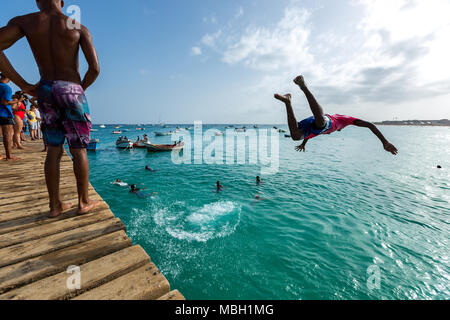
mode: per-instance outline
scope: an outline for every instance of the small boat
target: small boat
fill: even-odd
[[[186,127],[185,130],[188,131],[192,128],[189,127]]]
[[[184,142],[179,143],[170,145],[164,145],[148,144],[146,145],[148,153],[149,152],[163,152],[176,151],[180,151],[184,149]]]
[[[287,134],[283,135],[287,138],[291,138],[291,135]]]
[[[90,141],[87,147],[87,151],[96,151],[98,143],[99,143],[99,140],[97,139],[93,140],[90,140]]]
[[[155,136],[168,136],[172,134],[172,132],[155,132],[155,134],[154,132]]]
[[[238,132],[246,132],[246,128],[244,127],[242,128],[236,128],[235,131]]]
[[[217,132],[216,131],[215,136],[222,136],[225,134],[222,132]]]
[[[258,128],[258,125],[256,125],[252,126],[256,129]]]
[[[278,129],[279,133],[286,133],[287,131],[283,129],[279,129],[279,131]]]
[[[89,131],[94,132],[98,132],[98,129],[92,129]]]
[[[113,130],[113,134],[122,134],[122,131],[118,130],[114,131]]]
[[[122,138],[119,138],[116,142],[116,147],[120,149],[129,149],[133,148],[134,144],[135,143],[131,140]]]
[[[107,127],[104,125],[100,125],[101,126],[99,127],[103,129]]]
[[[113,128],[117,129],[122,128],[120,126],[116,126]]]
[[[140,140],[138,141],[134,144],[135,149],[136,148],[146,148],[147,146],[147,145],[151,144],[149,140],[145,141],[146,140]]]
[[[278,130],[278,127],[274,126],[273,129]]]

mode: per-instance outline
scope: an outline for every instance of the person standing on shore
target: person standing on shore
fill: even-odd
[[[4,73],[0,73],[0,125],[2,133],[3,138],[3,142],[6,156],[0,156],[0,159],[5,159],[9,161],[21,160],[13,156],[12,151],[14,128],[14,124],[15,124],[12,106],[16,104],[16,101],[12,99],[12,90],[8,84],[10,80]]]
[[[91,34],[87,28],[62,13],[64,1],[58,0],[36,0],[39,12],[13,18],[6,27],[0,28],[0,70],[4,73],[24,92],[37,98],[42,118],[44,138],[48,147],[47,157],[45,163],[45,175],[50,201],[50,217],[57,217],[64,211],[72,207],[72,203],[63,203],[60,191],[60,163],[63,153],[63,143],[67,139],[73,160],[78,192],[78,215],[86,214],[99,205],[101,201],[92,201],[89,197],[89,163],[86,150],[90,139],[91,122],[87,100],[84,93],[87,88],[95,82],[100,72],[100,68],[96,50],[92,42]],[[40,71],[41,80],[38,84],[33,85],[24,80],[13,67],[3,52],[23,37],[27,39],[31,48]],[[78,53],[80,48],[85,55],[89,68],[83,80],[79,73]]]

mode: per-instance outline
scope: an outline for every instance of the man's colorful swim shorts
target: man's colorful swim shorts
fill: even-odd
[[[86,148],[90,140],[90,131],[92,127],[87,100],[85,96],[84,91],[80,85],[65,81],[50,81],[42,80],[39,85],[38,90],[38,104],[42,119],[42,130],[46,145],[55,146],[63,145],[66,138],[70,148]]]
[[[321,134],[325,132],[331,128],[333,123],[332,122],[331,118],[328,116],[324,116],[325,123],[325,127],[321,128],[317,128],[315,124],[315,119],[312,115],[312,117],[305,119],[302,121],[298,123],[298,128],[302,130],[304,138],[311,138],[311,136],[316,136]]]

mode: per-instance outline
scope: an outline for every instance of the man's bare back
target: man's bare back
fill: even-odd
[[[0,29],[0,50],[4,50],[8,48],[21,38],[25,36],[29,42],[40,72],[41,79],[48,80],[61,80],[83,85],[83,89],[87,89],[95,80],[99,73],[99,65],[96,51],[89,31],[86,27],[79,25],[79,28],[73,28],[73,20],[62,13],[61,10],[43,10],[39,12],[13,18],[6,27]],[[1,52],[0,59],[0,66],[3,72],[10,75],[10,79],[25,91],[33,91],[32,86],[24,81],[15,71],[5,57]],[[80,46],[84,54],[89,65],[89,69],[83,81],[79,73],[79,65],[78,56]],[[54,0],[41,0],[41,2],[51,2]],[[36,92],[30,92],[31,95]]]
[[[0,71],[5,75],[25,92],[37,97],[40,110],[43,117],[43,131],[48,150],[45,166],[45,173],[50,203],[50,217],[56,217],[73,206],[71,203],[63,203],[60,191],[60,161],[64,151],[63,146],[65,139],[68,142],[73,159],[79,201],[77,214],[86,214],[102,203],[90,200],[89,195],[89,163],[86,152],[91,126],[88,104],[84,92],[96,79],[100,72],[98,58],[88,29],[63,14],[64,0],[35,0],[40,12],[30,14],[14,18],[9,22],[7,26],[0,29]],[[11,64],[3,52],[23,37],[27,38],[38,66],[41,78],[40,83],[33,85],[24,80]],[[78,56],[80,46],[89,65],[89,69],[82,81],[80,78]]]

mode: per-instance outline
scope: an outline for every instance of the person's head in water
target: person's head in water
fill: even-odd
[[[62,0],[36,0],[36,3],[40,11],[46,11],[50,10],[55,9],[62,11],[62,9],[64,6],[64,1]]]
[[[133,192],[137,190],[136,185],[134,184],[130,186],[131,190],[131,192]]]
[[[442,169],[442,168],[439,164],[437,167],[438,169]]]
[[[1,73],[0,74],[0,82],[4,83],[6,84],[10,82],[10,80],[5,74]]]
[[[222,189],[223,187],[220,182],[221,181],[217,181],[216,185],[217,187],[217,189]]]
[[[258,184],[261,183],[261,179],[260,176],[257,176],[256,179],[256,181]]]

